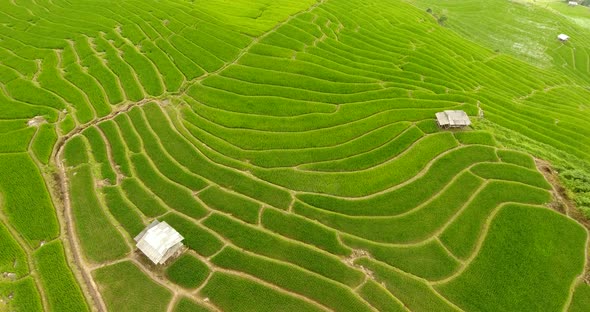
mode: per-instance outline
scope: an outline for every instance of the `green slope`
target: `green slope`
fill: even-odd
[[[1,270],[18,275],[18,279],[0,278],[0,303],[14,309],[84,309],[93,304],[114,311],[219,310],[258,311],[371,311],[544,310],[585,309],[588,301],[583,279],[587,233],[576,221],[550,210],[553,189],[536,167],[531,154],[551,160],[559,168],[569,168],[581,204],[590,181],[578,179],[590,165],[590,118],[585,110],[589,74],[580,67],[586,40],[579,20],[536,6],[495,1],[431,2],[425,0],[223,1],[65,1],[7,2],[0,4],[0,108],[0,142],[0,205]],[[134,250],[133,237],[155,218],[169,222],[184,236],[188,254],[159,268]],[[433,121],[434,112],[460,108],[472,116],[474,127],[461,131],[439,131]],[[575,39],[559,47],[551,31],[539,30],[544,24],[559,25]],[[503,41],[493,41],[492,28],[501,23],[512,25],[501,29]],[[27,128],[27,121],[40,114],[47,123]],[[443,28],[425,8],[448,17]],[[516,39],[528,42],[532,47],[508,46]],[[72,294],[66,298],[56,297],[56,290]]]

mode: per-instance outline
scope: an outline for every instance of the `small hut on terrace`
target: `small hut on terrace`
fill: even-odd
[[[558,40],[561,40],[559,41],[564,42],[568,41],[570,37],[568,35],[564,34],[560,34],[557,36]]]
[[[568,1],[568,5],[571,6],[577,6],[578,4],[578,2],[576,1]]]
[[[438,126],[443,129],[454,128],[462,128],[471,125],[471,121],[465,111],[459,110],[444,110],[446,111],[436,113],[436,117]]]
[[[149,225],[139,234],[134,239],[139,250],[140,250],[155,264],[163,264],[171,257],[177,253],[183,246],[182,241],[185,238],[179,234],[175,229],[165,222],[160,222],[156,220]]]

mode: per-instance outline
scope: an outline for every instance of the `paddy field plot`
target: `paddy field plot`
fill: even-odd
[[[517,26],[503,30],[505,38],[515,38],[528,28],[554,49],[527,55],[491,45],[490,29],[473,20],[478,3],[451,1],[435,5],[428,1],[373,0],[137,1],[4,1],[0,6],[0,311],[584,311],[590,307],[587,279],[587,229],[581,216],[590,187],[590,121],[587,84],[590,79],[582,14],[575,21],[553,9],[521,3],[490,5],[482,23],[505,11],[526,12]],[[161,266],[154,265],[136,249],[133,238],[155,219],[167,222],[185,237],[183,254]],[[447,109],[466,111],[474,127],[455,131],[439,131],[433,114]],[[558,46],[551,31],[538,31],[537,19],[549,20],[576,36],[575,44]],[[539,157],[551,162],[565,180],[564,190],[542,169]],[[437,18],[443,11],[449,16],[443,26]]]

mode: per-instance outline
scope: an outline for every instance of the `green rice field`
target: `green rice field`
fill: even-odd
[[[454,0],[123,0],[0,0],[0,312],[71,311],[270,311],[590,311],[590,279],[588,257],[590,218],[590,7],[570,7],[564,1]],[[157,266],[137,249],[134,237],[155,220],[167,222],[184,237],[182,254]],[[463,109],[471,118],[471,127],[442,131],[435,122],[435,112]],[[556,40],[561,32],[571,36],[567,43]]]

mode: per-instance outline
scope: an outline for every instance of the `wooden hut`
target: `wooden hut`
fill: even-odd
[[[443,129],[454,128],[462,128],[471,125],[471,122],[468,115],[464,111],[460,110],[444,110],[446,111],[436,113],[436,117],[438,126]]]
[[[568,35],[564,34],[559,34],[557,37],[559,41],[564,42],[568,41],[570,37]]]
[[[183,246],[182,241],[185,238],[179,234],[175,229],[165,222],[160,222],[156,220],[149,225],[139,234],[134,238],[137,248],[143,252],[154,264],[163,264],[171,257],[177,253]]]

